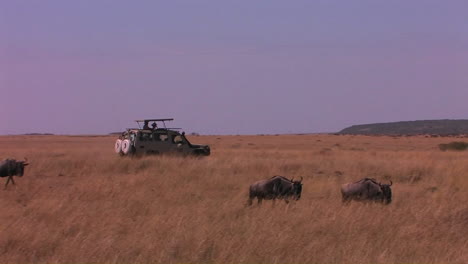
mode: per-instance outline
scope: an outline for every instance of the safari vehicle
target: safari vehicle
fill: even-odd
[[[153,154],[174,153],[186,155],[201,155],[206,156],[210,155],[210,147],[207,145],[197,145],[190,143],[185,136],[185,132],[179,133],[180,128],[167,128],[165,122],[169,121],[173,121],[173,118],[167,118],[165,119],[152,119],[136,120],[139,128],[129,128],[121,134],[115,143],[115,152],[123,156],[126,155]],[[162,123],[163,127],[158,129],[157,123]],[[150,122],[152,122],[152,128],[148,127]],[[141,128],[142,123],[145,125]]]

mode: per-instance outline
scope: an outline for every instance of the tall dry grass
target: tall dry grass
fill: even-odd
[[[113,153],[114,137],[20,136],[0,137],[0,158],[29,158],[31,164],[22,178],[16,178],[17,185],[0,191],[0,263],[327,263],[468,263],[468,152],[440,152],[438,144],[453,141],[449,138],[345,136],[321,135],[282,135],[278,136],[203,136],[190,138],[197,143],[209,143],[212,148],[212,156],[204,158],[187,158],[168,156],[154,156],[135,159],[119,157]],[[253,182],[277,174],[293,177],[304,176],[304,188],[301,200],[290,204],[265,202],[260,206],[246,207],[248,186]],[[339,188],[342,183],[358,180],[363,177],[374,177],[382,181],[392,179],[394,199],[391,205],[351,203],[347,206],[342,206]]]

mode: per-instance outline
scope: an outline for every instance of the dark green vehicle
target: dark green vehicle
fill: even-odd
[[[136,120],[139,128],[130,128],[123,132],[116,141],[115,146],[115,152],[121,155],[157,154],[172,153],[186,155],[199,155],[206,156],[210,155],[210,147],[207,145],[198,145],[190,143],[186,137],[184,132],[180,133],[178,128],[167,128],[165,122],[174,120],[171,118],[169,119],[152,119]],[[158,128],[157,122],[162,122],[164,128]],[[140,123],[144,123],[143,128],[140,128]],[[152,122],[152,127],[148,126],[150,122]]]

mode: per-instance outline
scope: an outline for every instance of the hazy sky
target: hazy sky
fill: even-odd
[[[33,132],[45,132],[71,134],[108,133],[135,126],[133,120],[144,118],[175,117],[175,126],[182,126],[186,131],[207,134],[236,134],[334,132],[352,124],[423,119],[468,119],[468,1],[361,0],[357,1],[194,1],[96,1],[38,1],[0,1],[0,134],[15,134]]]

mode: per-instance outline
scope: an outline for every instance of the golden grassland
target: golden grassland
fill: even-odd
[[[441,152],[437,145],[456,140],[452,138],[346,136],[325,135],[282,135],[278,136],[196,136],[188,138],[195,143],[211,144],[212,156],[202,158],[167,156],[148,156],[140,158],[123,158],[113,153],[114,136],[85,137],[71,136],[0,136],[0,159],[28,157],[30,163],[23,178],[15,177],[17,185],[0,191],[0,263],[373,263],[468,263],[468,152]],[[266,201],[261,205],[246,206],[249,185],[253,182],[276,174],[305,179],[301,201],[288,203]],[[393,201],[390,205],[354,203],[347,205],[341,203],[340,184],[371,176],[383,182],[393,181]],[[1,188],[7,179],[1,178]]]

